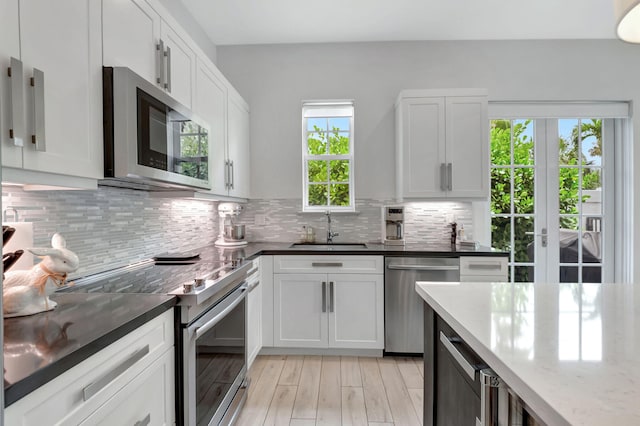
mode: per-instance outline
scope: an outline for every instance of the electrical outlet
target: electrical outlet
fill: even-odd
[[[255,217],[255,225],[258,226],[265,226],[266,224],[266,215],[262,214],[256,214]]]

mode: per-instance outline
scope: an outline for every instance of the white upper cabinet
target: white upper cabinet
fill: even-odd
[[[103,62],[105,66],[123,66],[132,69],[135,73],[169,93],[179,102],[188,107],[192,108],[195,72],[195,53],[177,25],[172,25],[163,18],[170,19],[168,14],[162,14],[157,11],[164,11],[158,4],[144,0],[103,0],[103,20],[104,24],[103,39]]]
[[[193,97],[195,89],[196,57],[195,53],[184,39],[170,26],[164,21],[162,21],[161,30],[161,39],[164,45],[164,53],[167,57],[165,63],[166,71],[165,84],[164,88],[179,102],[189,108],[193,108]]]
[[[205,62],[198,60],[196,64],[196,87],[193,110],[208,125],[209,141],[209,181],[211,185],[211,193],[225,195],[227,194],[227,182],[228,178],[226,164],[226,113],[227,89],[222,79],[215,70]]]
[[[489,194],[489,154],[487,96],[486,90],[478,89],[426,90],[402,91],[396,104],[396,190],[398,199],[435,198],[487,198]]]
[[[250,186],[250,157],[249,108],[245,101],[231,88],[228,93],[228,162],[230,181],[228,191],[228,195],[241,198],[248,198]]]
[[[20,183],[36,183],[63,184],[58,178],[34,180],[34,172],[94,179],[100,179],[103,173],[102,152],[101,12],[99,3],[90,0],[32,1],[15,1],[1,0],[0,17],[1,22],[0,60],[3,66],[8,66],[11,56],[20,62],[14,62],[10,78],[5,67],[2,72],[2,148],[3,178],[7,181],[16,181]],[[10,138],[8,129],[12,129],[14,139]],[[15,13],[19,3],[19,16]],[[19,42],[19,55],[16,47]]]
[[[159,15],[146,0],[104,0],[102,5],[103,11],[103,65],[108,66],[121,66],[130,68],[138,75],[155,84],[160,85],[160,72],[161,60],[160,55],[163,53],[159,49],[161,20]]]

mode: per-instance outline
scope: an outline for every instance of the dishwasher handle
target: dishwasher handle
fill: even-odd
[[[399,264],[390,264],[386,267],[391,270],[404,270],[427,271],[459,271],[460,269],[459,265],[421,265]]]

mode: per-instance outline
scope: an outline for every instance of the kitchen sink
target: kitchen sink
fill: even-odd
[[[368,246],[364,243],[334,243],[330,244],[322,243],[293,243],[289,248],[295,248],[315,250],[343,250],[364,249]]]

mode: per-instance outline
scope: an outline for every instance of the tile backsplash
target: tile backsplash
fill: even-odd
[[[2,206],[7,213],[6,219],[13,221],[12,208],[17,210],[19,221],[32,222],[34,229],[34,247],[49,247],[51,236],[58,231],[66,238],[67,246],[79,256],[80,266],[72,277],[78,277],[123,266],[150,258],[159,253],[170,251],[184,251],[214,243],[217,237],[219,221],[216,203],[196,200],[157,198],[147,192],[116,188],[101,187],[93,191],[26,191],[13,187],[3,187]],[[324,214],[301,213],[300,200],[278,199],[273,200],[253,200],[243,206],[243,210],[236,222],[246,225],[246,237],[248,241],[276,242],[293,242],[299,240],[303,224],[314,227],[318,242],[326,237],[326,218]],[[427,202],[423,203],[405,203],[405,238],[408,243],[440,242],[449,240],[448,220],[452,218],[463,224],[468,236],[472,231],[471,203],[459,202]],[[381,206],[394,204],[392,200],[357,200],[357,214],[332,214],[332,229],[340,234],[334,241],[381,242]],[[256,217],[265,219],[256,221]]]
[[[57,232],[65,237],[68,247],[80,257],[80,267],[72,276],[77,277],[122,266],[146,259],[163,252],[185,251],[213,243],[218,233],[217,204],[198,200],[154,198],[150,193],[126,189],[101,187],[93,191],[26,191],[13,187],[3,187],[2,198],[2,208],[7,212],[6,219],[13,222],[13,212],[9,208],[17,209],[19,221],[33,222],[35,247],[50,247],[51,236]]]
[[[316,241],[323,241],[326,237],[327,220],[325,215],[320,213],[301,213],[302,208],[300,200],[276,199],[278,200],[252,200],[245,206],[237,222],[246,224],[247,237],[249,241],[291,242],[300,240],[302,225],[311,226],[316,230]],[[472,217],[471,202],[421,202],[419,203],[405,203],[405,238],[408,243],[416,243],[449,241],[450,229],[447,221],[454,217],[459,224],[463,224],[468,236],[472,233]],[[358,213],[332,213],[332,230],[341,234],[333,241],[358,242],[381,242],[381,225],[382,205],[396,205],[392,200],[367,200],[356,200],[356,209]],[[257,223],[256,216],[265,218],[264,226]]]

